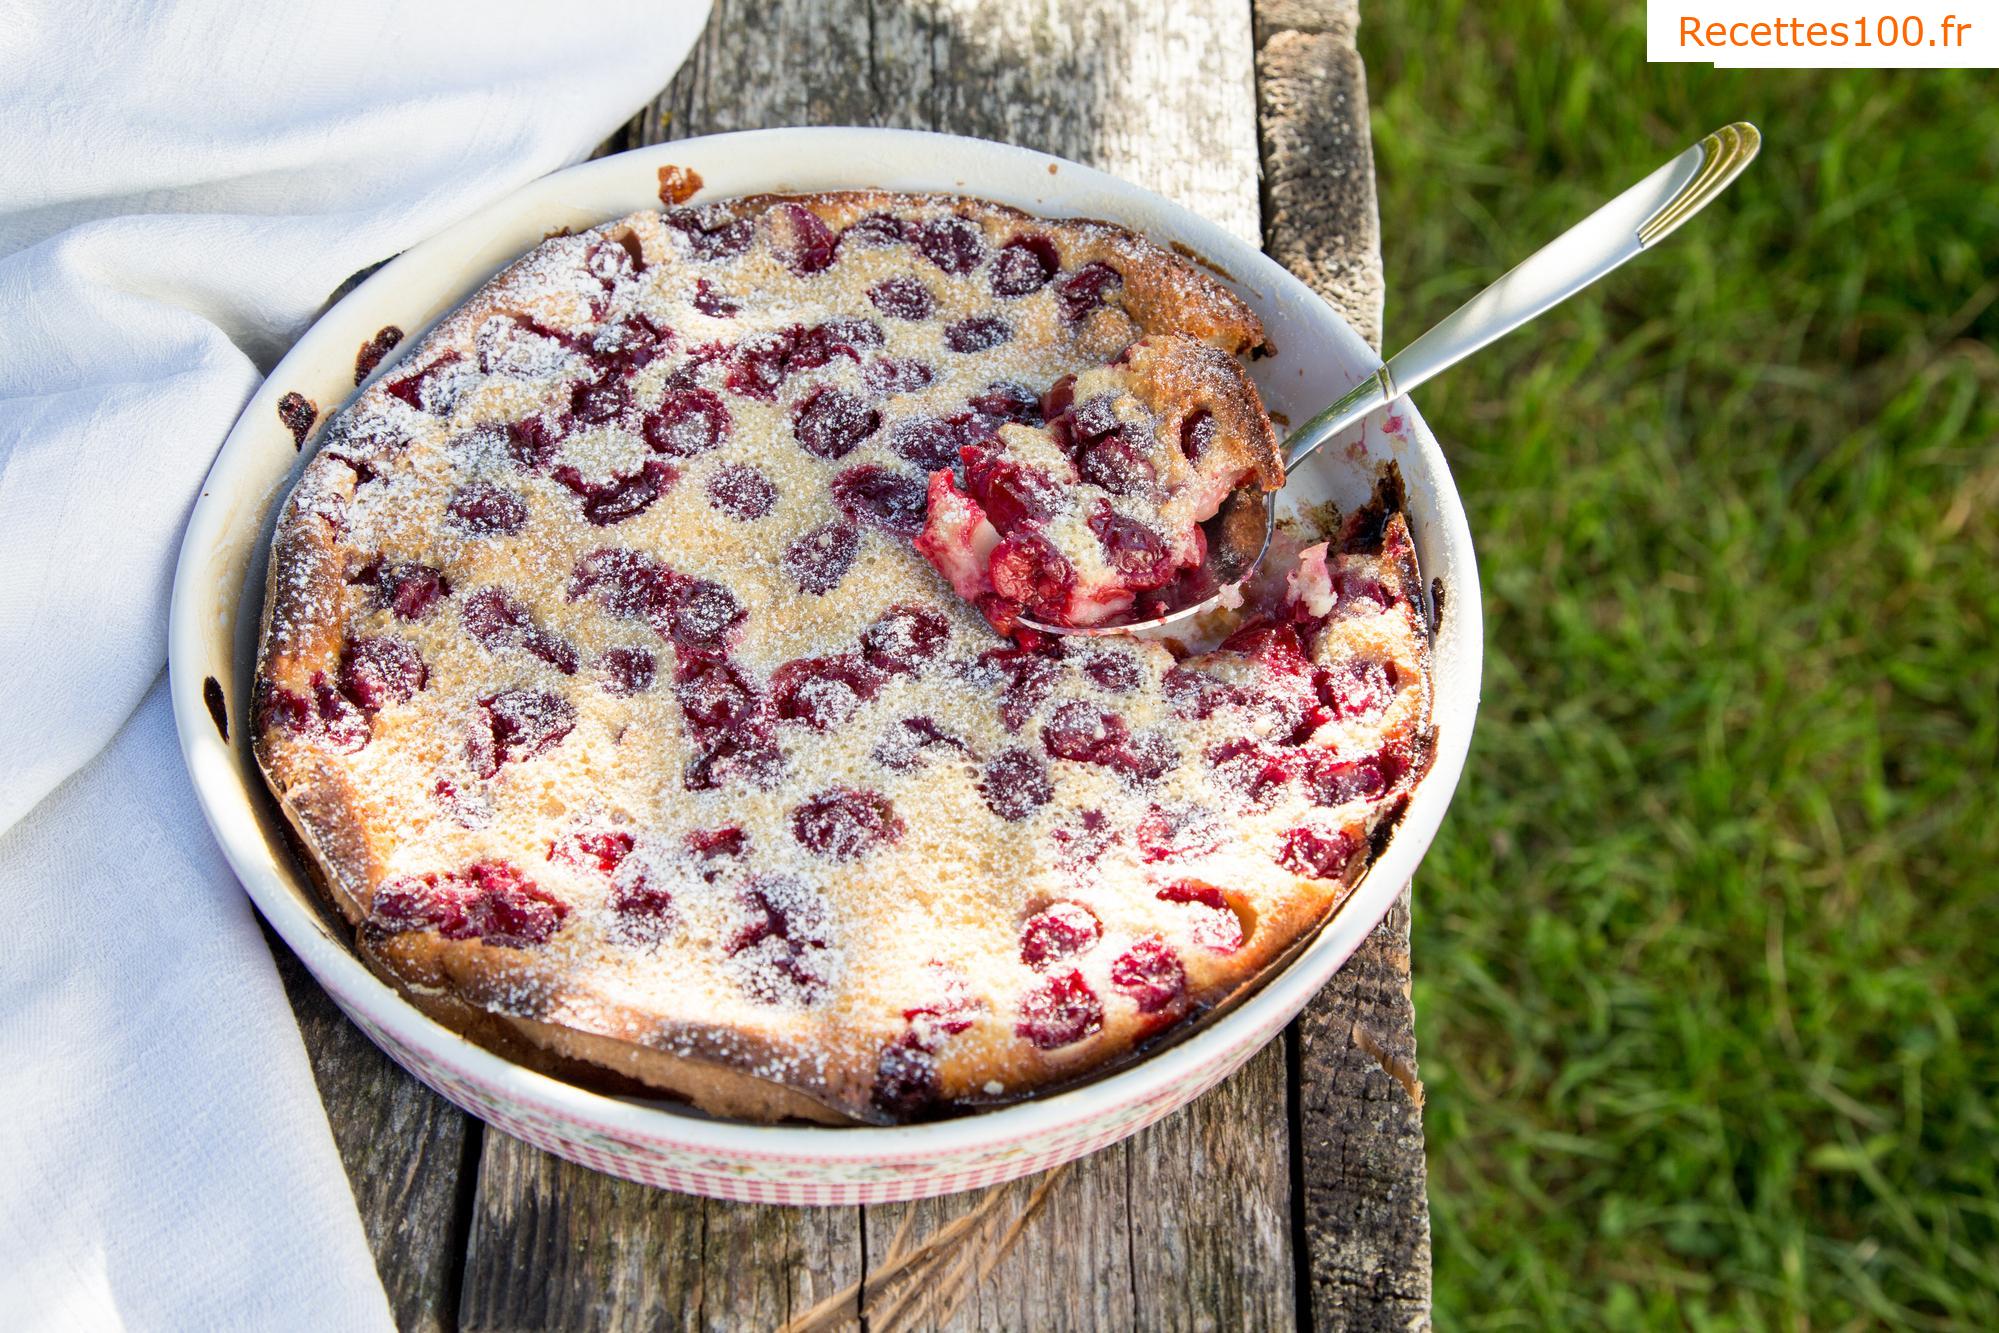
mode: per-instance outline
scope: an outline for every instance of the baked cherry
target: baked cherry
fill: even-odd
[[[966,448],[962,454],[966,467],[966,486],[996,530],[1005,535],[1026,523],[1047,521],[1066,502],[1062,488],[1049,474],[977,448]]]
[[[1109,291],[1122,285],[1122,275],[1115,269],[1100,261],[1092,261],[1060,279],[1056,287],[1058,305],[1064,317],[1071,322],[1077,322],[1104,303]]]
[[[1043,651],[1009,647],[988,650],[972,663],[968,673],[975,684],[1000,686],[999,718],[1008,731],[1017,731],[1051,693],[1062,672],[1060,661]]]
[[[794,808],[789,822],[794,837],[806,850],[830,860],[843,861],[861,857],[883,844],[897,841],[905,830],[889,799],[877,792],[847,788],[830,788]]]
[[[868,291],[869,299],[875,307],[888,317],[908,321],[927,320],[935,307],[934,297],[923,283],[911,277],[890,277],[874,284]]]
[[[636,845],[635,837],[629,830],[585,829],[574,830],[552,841],[547,854],[547,859],[569,865],[580,870],[594,870],[606,876],[614,873]]]
[[[922,607],[896,604],[887,610],[860,635],[861,652],[868,665],[878,672],[888,675],[913,674],[943,651],[949,637],[949,623],[939,612]]]
[[[920,253],[945,272],[953,274],[967,274],[983,262],[987,251],[982,230],[977,223],[960,216],[953,215],[930,220],[917,226],[914,239]]]
[[[716,734],[737,730],[761,713],[762,699],[747,677],[729,661],[693,657],[678,663],[675,676],[675,694],[691,731],[701,740]]]
[[[511,689],[481,698],[478,705],[482,716],[473,726],[467,753],[480,777],[491,778],[503,764],[533,759],[561,742],[576,725],[576,709],[559,696],[544,690]]]
[[[614,525],[643,513],[678,479],[679,472],[661,459],[648,459],[632,472],[614,475],[605,481],[588,481],[573,467],[558,467],[553,479],[582,498],[582,514],[593,527]]]
[[[892,771],[907,772],[923,766],[926,761],[926,752],[935,746],[963,751],[967,748],[963,742],[945,732],[934,719],[922,715],[904,719],[886,729],[871,754],[874,760]]]
[[[1172,554],[1159,534],[1139,521],[1118,513],[1103,503],[1089,516],[1088,526],[1099,541],[1106,561],[1116,572],[1126,587],[1137,590],[1157,588],[1171,581],[1175,571]]]
[[[1142,678],[1141,668],[1134,658],[1116,651],[1101,651],[1087,658],[1081,666],[1084,675],[1101,688],[1114,693],[1128,692],[1139,684]]]
[[[924,468],[926,472],[957,467],[960,460],[960,449],[972,441],[968,436],[968,419],[956,420],[948,418],[919,417],[900,420],[890,430],[888,445],[897,455]]]
[[[1038,1048],[1048,1050],[1070,1045],[1100,1030],[1103,1016],[1102,1003],[1077,971],[1072,970],[1045,977],[1026,993],[1020,1003],[1015,1029],[1017,1034]]]
[[[1195,918],[1188,929],[1189,936],[1196,943],[1215,952],[1228,953],[1240,948],[1244,938],[1242,921],[1221,890],[1215,886],[1196,880],[1180,880],[1165,886],[1155,894],[1162,901],[1189,905]]]
[[[912,536],[922,531],[927,511],[927,486],[919,479],[880,464],[864,464],[845,469],[832,480],[830,487],[834,504],[848,520],[858,525],[872,525],[903,536]]]
[[[881,427],[881,414],[852,395],[829,385],[821,384],[809,391],[792,410],[793,435],[800,447],[813,456],[828,460],[843,458]]]
[[[912,358],[897,358],[878,356],[868,363],[862,373],[863,382],[872,392],[884,396],[916,392],[928,386],[934,380],[934,371],[928,363]]]
[[[1376,660],[1356,659],[1322,673],[1318,681],[1318,693],[1336,720],[1369,720],[1382,714],[1393,700],[1395,689],[1390,666]]]
[[[876,1107],[897,1118],[907,1119],[935,1105],[941,1097],[941,1084],[935,1054],[926,1048],[914,1032],[906,1031],[882,1048],[877,1058],[870,1098]]]
[[[1052,240],[1048,236],[1029,234],[1015,237],[1004,244],[994,262],[991,277],[991,288],[996,297],[1011,298],[1027,295],[1045,286],[1059,268],[1059,257]]]
[[[470,483],[454,491],[447,504],[447,514],[454,523],[464,531],[477,536],[511,535],[520,532],[528,517],[527,504],[517,495],[489,483]]]
[[[1076,582],[1075,569],[1051,540],[1033,527],[1022,525],[1003,538],[991,553],[988,573],[997,595],[1047,617],[1059,617]]]
[[[754,467],[744,464],[728,464],[717,469],[708,482],[706,490],[711,503],[725,514],[742,521],[753,521],[768,514],[776,502],[777,494],[775,486]]]
[[[578,665],[577,651],[565,640],[537,624],[526,605],[499,587],[481,588],[466,598],[460,609],[461,620],[468,634],[490,653],[514,648],[534,656],[566,675],[574,674]]]
[[[1191,859],[1215,850],[1222,841],[1222,830],[1219,822],[1212,813],[1191,805],[1163,806],[1155,804],[1151,806],[1135,828],[1135,840],[1143,860],[1148,863]]]
[[[1043,746],[1053,758],[1100,764],[1127,744],[1128,728],[1122,717],[1083,701],[1070,701],[1057,706],[1042,730]]]
[[[798,203],[787,203],[780,206],[781,214],[789,224],[790,238],[786,248],[788,266],[798,275],[807,276],[823,271],[834,262],[839,238],[816,213]]]
[[[366,713],[373,714],[393,703],[406,702],[426,684],[428,674],[425,664],[414,645],[397,637],[364,637],[349,642],[342,650],[339,669],[340,690]]]
[[[1330,829],[1302,826],[1288,831],[1282,838],[1276,860],[1279,866],[1297,875],[1321,879],[1341,879],[1362,848],[1364,840],[1352,829]]]
[[[1020,955],[1024,963],[1038,971],[1044,971],[1054,963],[1086,952],[1098,942],[1102,933],[1101,923],[1095,914],[1081,904],[1070,901],[1058,901],[1030,916],[1023,925],[1020,936]]]
[[[420,411],[437,416],[449,416],[455,404],[464,380],[456,364],[462,360],[460,353],[452,350],[410,373],[385,383],[386,392]]]
[[[739,826],[725,826],[713,829],[689,831],[685,840],[688,851],[704,861],[726,858],[740,858],[748,853],[750,842],[749,835]]]
[[[1197,463],[1202,455],[1213,445],[1217,432],[1217,426],[1212,414],[1205,409],[1198,409],[1183,418],[1180,431],[1180,449],[1189,462]]]
[[[988,806],[999,817],[1010,822],[1022,821],[1053,798],[1053,786],[1043,759],[1022,747],[999,751],[986,765],[981,782],[981,791]]]
[[[437,568],[415,562],[386,563],[372,562],[357,573],[353,582],[373,586],[375,606],[389,610],[398,618],[405,621],[420,621],[439,600],[450,594],[450,583]]]
[[[1216,783],[1252,808],[1265,808],[1277,799],[1294,774],[1283,758],[1251,739],[1237,738],[1213,748],[1207,755]]]
[[[1153,936],[1138,940],[1111,965],[1110,976],[1113,986],[1133,1000],[1142,1013],[1156,1013],[1173,1004],[1185,992],[1186,980],[1184,968],[1178,957],[1161,941]]]
[[[826,984],[820,965],[829,938],[824,903],[815,890],[801,877],[779,874],[758,875],[745,889],[741,901],[744,923],[724,945],[740,967],[743,984],[750,995],[766,1003],[812,1004],[823,994]]]
[[[1126,432],[1119,430],[1079,449],[1075,458],[1078,474],[1084,482],[1098,486],[1118,497],[1148,493],[1155,484],[1156,474],[1143,446],[1134,442]]]
[[[830,591],[840,583],[856,557],[859,538],[858,531],[844,521],[824,525],[805,534],[786,549],[781,560],[782,568],[797,586],[807,593],[822,595]]]
[[[646,414],[642,424],[642,433],[648,444],[655,451],[672,457],[689,458],[716,448],[729,437],[731,417],[721,398],[711,391],[699,388],[681,388],[667,392],[657,407]]]
[[[542,416],[536,415],[509,422],[506,428],[507,439],[505,449],[509,462],[520,471],[531,474],[543,473],[555,462],[562,449],[562,430]]]
[[[945,342],[950,351],[967,354],[987,351],[1010,341],[1013,335],[1011,326],[1005,320],[995,316],[974,316],[949,324],[944,331]]]
[[[666,634],[684,653],[713,653],[720,650],[747,617],[747,611],[727,588],[715,581],[675,575],[669,583],[665,598]]]
[[[618,421],[632,404],[631,390],[628,381],[618,375],[608,373],[600,377],[579,380],[571,388],[570,413],[573,420],[586,425],[602,425]]]
[[[740,312],[741,304],[703,278],[697,280],[691,303],[697,311],[712,318],[732,318]]]
[[[884,248],[903,243],[908,237],[909,228],[901,220],[890,214],[877,212],[865,215],[848,226],[842,233],[842,241],[868,248]]]
[[[628,231],[613,237],[600,238],[591,243],[584,255],[584,267],[608,291],[634,278],[644,267],[642,251],[636,236]]]
[[[1039,425],[1043,421],[1040,397],[1026,386],[1016,381],[995,381],[968,400],[967,407],[993,426],[1009,422],[1028,425]]]
[[[666,225],[681,233],[695,259],[711,261],[735,257],[747,250],[754,239],[755,221],[750,218],[737,218],[726,209],[713,205],[696,208],[677,208],[666,211],[662,216]]]
[[[1234,702],[1238,696],[1236,687],[1216,677],[1194,669],[1176,666],[1167,671],[1162,682],[1167,697],[1175,713],[1182,718],[1198,720],[1210,717],[1219,709]]]
[[[653,685],[656,673],[656,664],[653,654],[643,648],[618,646],[606,650],[599,660],[605,679],[605,688],[614,695],[631,696],[646,692]]]
[[[630,377],[667,353],[676,339],[671,330],[656,323],[643,313],[635,312],[599,330],[591,344],[589,355],[592,361],[612,377]],[[619,395],[622,399],[619,411],[630,404],[629,389]]]
[[[880,677],[855,653],[832,657],[801,659],[781,664],[771,677],[771,694],[774,713],[780,720],[800,723],[821,733],[848,722],[864,700],[872,699],[879,689]]]

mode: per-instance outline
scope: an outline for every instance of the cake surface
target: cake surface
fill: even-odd
[[[1262,343],[1255,317],[1220,284],[1145,240],[1099,222],[1046,220],[973,199],[858,193],[753,199],[632,216],[538,246],[441,323],[333,420],[277,524],[253,710],[257,758],[367,960],[435,1017],[524,1058],[587,1062],[724,1115],[886,1123],[1008,1102],[1112,1067],[1240,991],[1336,908],[1428,764],[1430,692],[1421,587],[1395,488],[1272,557],[1218,646],[1000,635],[1024,608],[1071,615],[1145,593],[1104,531],[1146,525],[1180,576],[1208,489],[1271,478],[1275,439],[1237,359]],[[919,548],[957,500],[990,512],[992,466],[1040,461],[1064,488],[1039,518],[1086,603],[966,602]],[[1147,469],[1079,460],[1114,434]],[[1129,430],[1100,432],[1099,404]]]

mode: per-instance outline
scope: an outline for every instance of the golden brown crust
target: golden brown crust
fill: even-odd
[[[716,1113],[754,1119],[895,1120],[913,1110],[881,1101],[880,1080],[897,1044],[930,1020],[902,1016],[913,1001],[850,983],[834,1011],[726,1003],[663,1008],[639,985],[645,949],[604,968],[605,890],[559,868],[547,828],[573,824],[583,808],[524,832],[478,821],[483,798],[507,810],[564,809],[599,783],[597,799],[644,836],[651,818],[675,827],[689,818],[629,795],[631,748],[684,754],[686,726],[673,704],[671,649],[642,624],[607,619],[599,602],[562,590],[579,552],[608,543],[673,553],[696,567],[765,577],[740,551],[687,549],[689,513],[710,460],[675,461],[689,475],[643,519],[593,530],[576,523],[572,499],[540,473],[515,482],[536,525],[575,528],[547,552],[500,538],[469,541],[438,528],[437,468],[458,476],[480,428],[464,408],[419,415],[393,396],[428,368],[480,365],[482,334],[496,317],[525,317],[558,332],[598,321],[586,286],[566,281],[604,241],[638,252],[648,274],[695,274],[673,220],[644,212],[537,247],[454,312],[338,418],[284,509],[273,544],[253,728],[256,756],[370,963],[436,1019],[527,1063],[526,1050],[606,1068]],[[1209,343],[1188,372],[1232,414],[1225,429],[1249,443],[1266,484],[1276,463],[1276,440],[1233,356],[1262,344],[1256,320],[1227,289],[1150,243],[1099,223],[1043,220],[983,201],[857,193],[733,202],[722,214],[757,219],[777,203],[798,203],[837,227],[876,212],[954,213],[977,222],[995,251],[1016,235],[1051,235],[1064,272],[1115,261],[1122,284],[1069,328],[1040,333],[1072,367],[1114,354],[1146,333],[1177,333]],[[1013,1100],[1115,1067],[1183,1028],[1185,1020],[1240,993],[1330,913],[1357,871],[1323,880],[1272,873],[1267,848],[1254,882],[1223,877],[1228,907],[1246,926],[1234,951],[1188,950],[1183,991],[1150,1012],[1117,995],[1098,956],[1090,982],[1107,994],[1100,1022],[1084,1038],[1047,1050],[1017,1037],[1014,1014],[985,1003],[968,1029],[933,1041],[937,1095],[916,1114]],[[993,780],[981,759],[947,749],[927,756],[920,777],[894,789],[906,830],[894,860],[868,876],[923,904],[939,940],[967,939],[990,926],[996,902],[939,898],[934,866],[959,858],[968,876],[1024,875],[986,843],[927,826],[925,809],[985,812]],[[510,943],[504,932],[456,936],[383,915],[382,889],[394,878],[456,871],[438,856],[493,856],[500,846],[537,877],[554,876],[572,902],[567,925],[540,943]],[[840,598],[810,600],[805,620],[758,601],[743,659],[761,674],[805,644],[849,642],[874,613],[869,597],[921,602],[940,594],[909,589],[909,560],[870,538]],[[566,692],[581,710],[573,735],[546,759],[505,765],[491,794],[465,773],[464,720],[472,698],[504,686]],[[554,569],[551,594],[533,605],[535,620],[584,649],[566,671],[517,650],[469,648],[459,625],[470,593],[518,582],[535,568]],[[343,700],[342,653],[359,636],[400,636],[422,647],[430,682],[411,700],[365,717]],[[422,557],[450,576],[439,610],[405,621],[359,581],[376,563]],[[660,684],[631,702],[603,696],[595,664],[605,648],[644,643],[658,656]],[[1147,684],[1129,699],[1155,730],[1167,716],[1157,690],[1174,665],[1162,648],[1112,647]],[[1001,943],[1002,956],[958,954],[976,990],[1001,998],[1037,978]],[[686,796],[690,807],[730,810],[768,847],[786,825],[760,813],[780,796],[748,788],[725,802]],[[1126,941],[1150,920],[1171,929],[1199,904],[1153,902],[1150,871],[1142,901],[1112,924]],[[970,661],[994,646],[974,616],[941,600],[953,651]],[[1397,701],[1393,737],[1419,734],[1427,724],[1427,692]],[[1061,790],[1120,800],[1093,769],[1071,765],[1060,772]],[[1063,698],[1108,698],[1084,683],[1063,686],[1017,737],[1028,746]],[[1042,845],[1068,816],[1054,805],[1029,815],[1017,835]],[[1421,644],[1383,628],[1377,646],[1422,674]],[[896,936],[824,965],[858,970],[907,941]],[[878,891],[849,879],[857,896],[842,930],[866,921]],[[989,715],[972,726],[992,749],[1015,742]],[[958,686],[969,707],[991,708],[994,682]],[[1207,666],[1248,679],[1255,675],[1226,654]],[[1397,519],[1377,526],[1387,547],[1407,538]],[[1084,886],[1109,919],[1114,888]],[[696,876],[675,889],[690,904],[707,891]],[[1223,725],[1186,723],[1191,745]],[[362,728],[362,747],[346,749],[345,726]],[[1414,569],[1388,579],[1400,601]],[[393,507],[371,497],[404,485]],[[884,701],[916,688],[892,682]]]

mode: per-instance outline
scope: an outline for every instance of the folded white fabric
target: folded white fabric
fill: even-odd
[[[668,80],[706,20],[706,3],[642,0],[565,11],[527,0],[347,0],[334,4],[0,1],[0,440],[0,894],[12,928],[0,984],[0,1327],[376,1328],[389,1317],[289,1010],[245,899],[213,845],[181,770],[161,674],[170,581],[180,530],[214,452],[262,376],[342,281],[536,176],[579,158]]]

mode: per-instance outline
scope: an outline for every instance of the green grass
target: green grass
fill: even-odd
[[[1396,0],[1364,7],[1393,346],[1412,336],[1513,262],[1711,127],[1746,118],[1764,129],[1764,155],[1727,197],[1649,256],[1418,394],[1462,485],[1481,557],[1488,636],[1483,716],[1463,785],[1418,887],[1417,994],[1430,1141],[1438,1322],[1446,1328],[1999,1327],[1999,459],[1999,76],[1974,72],[1725,72],[1644,63],[1641,5]]]

